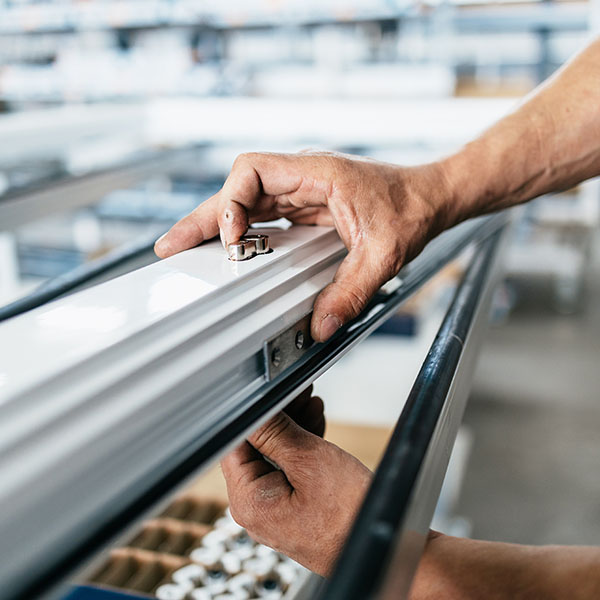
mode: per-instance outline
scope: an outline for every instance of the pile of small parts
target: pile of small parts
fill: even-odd
[[[173,572],[171,576],[172,582],[161,585],[154,593],[158,600],[249,600],[256,599],[279,600],[300,574],[302,567],[290,559],[261,544],[257,544],[247,535],[246,531],[235,522],[228,511],[214,523],[214,529],[202,538],[201,545],[193,550],[188,557],[193,562]]]

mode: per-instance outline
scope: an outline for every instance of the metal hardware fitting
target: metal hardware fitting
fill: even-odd
[[[259,254],[266,254],[270,252],[269,236],[260,234],[247,234],[241,238],[237,243],[228,244],[227,249],[230,261],[241,261],[249,259]]]
[[[292,326],[265,343],[263,348],[265,368],[265,378],[270,381],[298,360],[313,344],[313,340],[310,334],[310,325],[312,314],[311,312]]]

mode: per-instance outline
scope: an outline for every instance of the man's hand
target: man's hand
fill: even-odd
[[[155,252],[163,258],[197,245],[221,233],[223,243],[235,243],[251,223],[285,216],[296,223],[334,225],[349,251],[332,284],[321,293],[313,308],[312,337],[323,342],[343,324],[358,315],[379,287],[397,273],[403,264],[418,254],[430,239],[443,230],[471,217],[505,208],[548,192],[567,188],[600,173],[600,121],[598,107],[600,100],[600,39],[597,39],[530,96],[527,102],[456,153],[440,161],[419,167],[405,168],[335,153],[263,154],[242,154],[236,161],[222,189],[176,225],[156,243]]]
[[[232,516],[238,523],[246,528],[252,538],[288,555],[315,572],[325,576],[330,573],[349,531],[371,479],[371,473],[363,464],[336,446],[322,439],[325,426],[322,401],[312,396],[309,388],[285,410],[260,428],[245,442],[222,461],[222,469],[226,480]],[[276,463],[281,470],[273,467],[271,463]]]
[[[331,284],[321,294],[315,302],[311,336],[318,341],[325,341],[342,325],[358,315],[380,286],[397,274],[401,266],[419,253],[428,241],[445,227],[443,213],[445,178],[440,168],[434,164],[421,167],[406,168],[362,158],[327,152],[305,152],[293,155],[255,153],[239,155],[230,174],[221,190],[174,226],[168,233],[157,241],[155,251],[161,259],[195,246],[220,234],[224,244],[236,242],[247,231],[249,223],[285,217],[296,223],[335,226],[349,252]]]
[[[310,387],[279,414],[260,428],[221,462],[226,480],[232,515],[236,521],[247,529],[252,538],[288,555],[316,573],[326,576],[330,574],[371,481],[371,472],[355,458],[322,438],[325,427],[322,400],[312,396]],[[600,549],[587,547],[529,546],[456,538],[431,531],[409,594],[409,600],[477,600],[481,598],[488,600],[590,600],[600,598]]]

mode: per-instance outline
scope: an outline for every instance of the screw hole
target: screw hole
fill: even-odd
[[[280,348],[275,348],[272,350],[271,357],[271,362],[274,367],[278,367],[280,365],[281,361],[281,353],[279,349]]]

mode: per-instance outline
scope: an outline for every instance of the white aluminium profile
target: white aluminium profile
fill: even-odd
[[[161,468],[161,457],[177,452],[264,383],[265,369],[262,354],[264,343],[308,314],[316,296],[331,280],[346,251],[334,229],[321,227],[295,226],[287,230],[259,229],[270,236],[273,252],[242,262],[230,262],[219,241],[214,241],[39,308],[0,325],[0,555],[0,581],[8,598],[19,590],[19,576],[46,568],[48,550],[76,537],[83,538],[87,525],[115,498],[131,492],[132,483]]]

